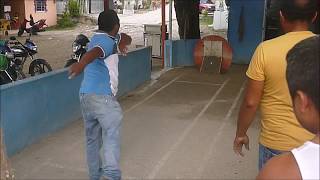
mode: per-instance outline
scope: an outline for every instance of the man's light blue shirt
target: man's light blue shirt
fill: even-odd
[[[94,61],[87,65],[84,71],[84,77],[81,85],[80,92],[82,94],[87,94],[108,95],[112,95],[110,80],[109,72],[107,67],[104,61],[107,57],[114,53],[116,53],[115,51],[116,47],[116,43],[114,38],[105,33],[97,33],[92,37],[90,42],[88,45],[88,51],[96,47],[100,47],[103,52],[103,57],[98,58],[94,60]]]

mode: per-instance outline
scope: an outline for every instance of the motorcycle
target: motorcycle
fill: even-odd
[[[10,48],[9,49],[8,42],[6,41],[1,41],[0,46],[0,85],[6,84],[14,81],[26,78],[25,74],[22,71],[16,63],[14,57],[14,55]]]
[[[26,39],[25,43],[23,44],[14,37],[10,37],[9,45],[10,44],[14,45],[10,47],[10,48],[14,55],[14,61],[18,68],[22,73],[24,64],[29,57],[31,61],[29,68],[29,73],[32,77],[33,76],[51,71],[52,71],[52,69],[50,65],[46,60],[37,58],[36,60],[34,56],[38,53],[36,44],[30,39],[30,37]]]
[[[86,52],[86,47],[89,42],[89,40],[85,35],[81,34],[79,35],[78,35],[72,45],[73,55],[72,53],[71,59],[67,60],[67,61],[64,67],[68,67],[74,63],[79,62],[81,58]]]
[[[27,33],[31,33],[33,35],[37,35],[38,31],[39,32],[45,31],[46,26],[47,28],[46,19],[40,19],[39,21],[35,22],[34,21],[32,15],[30,15],[30,21],[26,20],[28,19],[24,19],[24,20],[21,24],[18,32],[18,36],[21,36],[24,32],[25,30]],[[29,28],[27,28],[27,23],[29,22],[31,27]]]

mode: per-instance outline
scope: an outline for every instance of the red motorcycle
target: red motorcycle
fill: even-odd
[[[30,16],[30,21],[29,21],[26,19],[24,19],[24,20],[21,24],[19,29],[18,36],[21,36],[24,32],[25,30],[28,34],[29,33],[33,35],[37,35],[38,31],[39,32],[45,31],[46,26],[47,28],[46,19],[40,19],[40,20],[36,22],[35,23],[33,18],[31,14]],[[31,27],[29,28],[27,28],[27,23],[29,22]]]

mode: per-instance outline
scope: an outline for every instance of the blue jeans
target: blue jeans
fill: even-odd
[[[273,157],[278,155],[282,153],[282,151],[271,149],[261,144],[259,144],[259,170],[261,170],[267,161]]]
[[[111,96],[88,94],[80,94],[80,98],[81,106],[84,122],[86,137],[87,162],[89,170],[89,174],[90,180],[98,180],[102,177],[112,180],[121,180],[121,173],[119,164],[120,158],[120,132],[121,124],[123,116],[121,108],[115,97]],[[103,150],[103,156],[101,159],[100,152],[101,147]]]

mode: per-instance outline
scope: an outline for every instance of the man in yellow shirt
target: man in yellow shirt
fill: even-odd
[[[249,150],[249,139],[246,133],[250,125],[254,119],[255,114],[259,105],[262,114],[259,152],[259,169],[261,169],[268,159],[282,152],[289,151],[294,148],[301,146],[306,141],[311,139],[315,136],[302,128],[295,117],[289,92],[285,76],[286,68],[286,55],[291,48],[299,42],[314,35],[312,32],[308,31],[310,25],[315,19],[317,15],[317,0],[281,0],[280,17],[280,22],[283,30],[286,34],[277,38],[261,43],[257,48],[253,56],[246,74],[249,79],[247,84],[245,96],[239,112],[236,135],[234,142],[234,152],[243,156],[242,148],[243,144]]]

